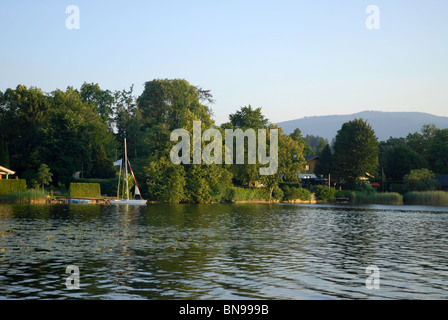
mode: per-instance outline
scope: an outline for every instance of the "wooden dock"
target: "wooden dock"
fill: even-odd
[[[110,199],[106,198],[93,198],[73,197],[57,197],[54,199],[49,199],[48,202],[54,204],[105,204],[110,204]]]
[[[336,198],[336,202],[339,203],[347,203],[351,200],[347,197],[339,197],[341,198]]]

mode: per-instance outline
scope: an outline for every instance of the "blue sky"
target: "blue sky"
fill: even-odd
[[[72,86],[79,89],[83,82],[96,82],[104,89],[116,90],[127,89],[134,83],[136,96],[142,93],[144,82],[159,78],[184,78],[192,84],[211,90],[216,102],[212,107],[217,124],[228,121],[228,115],[243,106],[262,107],[263,112],[271,122],[277,122],[310,116],[332,114],[348,114],[366,110],[399,111],[421,111],[448,117],[448,0],[390,0],[292,1],[202,0],[126,1],[0,0],[0,90],[14,88],[19,84],[38,87],[47,92]],[[74,4],[80,9],[80,30],[66,29],[66,7]],[[368,30],[364,23],[369,15],[365,12],[368,5],[376,5],[380,11],[380,30]]]

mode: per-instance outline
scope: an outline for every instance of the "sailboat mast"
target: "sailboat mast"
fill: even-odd
[[[125,152],[125,170],[126,182],[126,186],[127,200],[129,200],[129,193],[128,178],[127,161],[127,147],[126,138],[124,138]]]
[[[119,198],[119,194],[120,182],[121,178],[122,166],[122,161],[120,158],[120,164],[119,177],[117,189],[117,201]]]

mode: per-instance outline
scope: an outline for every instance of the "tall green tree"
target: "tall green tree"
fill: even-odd
[[[321,175],[326,176],[327,176],[333,172],[334,172],[334,158],[330,147],[328,143],[324,148],[321,154],[319,161],[316,165],[315,170],[315,174],[319,176]]]
[[[251,105],[242,107],[234,113],[229,115],[229,122],[221,125],[221,130],[231,129],[235,130],[240,129],[245,132],[250,129],[255,131],[256,138],[256,142],[258,145],[258,129],[265,129],[269,120],[262,114],[261,107],[253,109]],[[230,170],[233,172],[235,181],[241,185],[250,186],[254,185],[256,181],[260,179],[259,170],[259,163],[251,164],[248,160],[248,139],[245,139],[244,144],[244,164],[236,164],[236,156],[234,152],[233,161],[234,165],[232,165]],[[233,141],[234,148],[232,149],[236,150],[236,141]]]
[[[185,194],[185,201],[192,203],[198,203],[217,202],[222,201],[225,195],[225,191],[232,186],[232,174],[223,166],[214,164],[210,165],[201,164],[203,165],[195,165],[185,166],[187,183],[184,188]]]
[[[407,143],[405,138],[398,138],[390,137],[388,140],[384,141],[380,141],[378,146],[379,148],[379,166],[384,168],[386,159],[385,160],[386,151],[398,145],[406,145]]]
[[[147,195],[150,200],[172,203],[176,203],[183,202],[186,198],[184,188],[187,184],[184,166],[180,165],[174,165],[169,158],[162,157],[148,163],[144,170],[146,181]]]
[[[78,171],[82,171],[82,176],[94,178],[93,172],[99,172],[108,167],[110,169],[116,147],[115,139],[113,134],[98,112],[96,106],[83,100],[80,93],[70,86],[66,91],[56,90],[51,93],[51,108],[48,122],[44,129],[43,146],[41,153],[41,160],[50,166],[54,174],[55,182],[68,184],[73,174]],[[114,176],[111,169],[109,178]]]
[[[208,106],[201,104],[200,100],[201,96],[196,86],[192,85],[185,80],[181,79],[157,79],[145,83],[145,88],[143,92],[137,99],[137,107],[140,113],[137,126],[143,131],[140,137],[141,146],[147,154],[150,159],[156,159],[164,156],[169,158],[169,152],[175,143],[170,141],[170,136],[171,132],[177,129],[186,129],[192,137],[193,129],[193,121],[202,121],[202,128],[209,128],[215,124],[211,117],[211,110]]]
[[[8,168],[10,167],[9,156],[9,151],[8,144],[2,136],[0,139],[0,166],[2,166]]]
[[[320,156],[326,145],[328,145],[328,141],[324,138],[319,136],[309,135],[307,135],[304,139],[305,141],[309,146],[312,150],[312,153],[309,153],[315,155]]]
[[[97,145],[95,149],[92,152],[92,169],[89,176],[94,178],[105,179],[113,178],[116,174],[116,170],[113,166],[112,160],[107,155],[105,151],[105,147],[102,145]]]
[[[156,79],[145,83],[145,87],[143,93],[138,97],[137,102],[138,108],[142,111],[147,127],[165,124],[170,131],[181,128],[191,127],[193,120],[202,121],[206,126],[210,127],[213,122],[211,118],[211,109],[207,106],[200,103],[200,94],[197,87],[192,85],[185,80],[181,79],[163,79],[165,80]]]
[[[433,124],[427,124],[422,126],[420,132],[410,133],[406,138],[406,143],[416,152],[420,154],[425,156],[429,154],[429,146],[435,134],[439,129]]]
[[[88,83],[84,82],[80,89],[81,97],[84,102],[91,103],[97,108],[97,112],[101,117],[105,123],[109,123],[112,118],[113,113],[114,97],[113,93],[109,90],[102,90],[98,83]]]
[[[314,150],[312,149],[305,138],[303,138],[301,131],[299,128],[296,128],[290,135],[291,138],[299,143],[299,144],[303,145],[303,154],[306,156],[310,155],[315,154]]]
[[[3,101],[0,110],[0,123],[1,133],[9,148],[9,159],[10,165],[19,175],[28,169],[37,169],[37,166],[41,163],[39,154],[42,143],[43,131],[47,121],[50,107],[49,98],[39,89],[34,87],[28,88],[22,85],[18,85],[15,89],[7,89],[3,95]]]
[[[381,164],[387,177],[391,180],[402,180],[405,174],[409,173],[413,169],[427,168],[428,164],[425,158],[420,154],[415,151],[409,146],[405,144],[398,144],[388,148],[383,152]]]
[[[303,155],[304,145],[293,139],[284,133],[283,129],[276,125],[270,124],[267,133],[267,141],[270,141],[271,130],[276,129],[278,130],[278,167],[276,173],[269,175],[262,175],[260,178],[261,182],[266,185],[269,191],[270,199],[273,197],[273,191],[279,186],[279,182],[283,180],[293,182],[298,182],[297,174],[303,170],[305,160]],[[268,151],[271,157],[273,156],[270,146],[268,145]]]
[[[448,174],[448,129],[440,129],[435,131],[434,135],[429,145],[428,152],[428,158],[430,165],[431,170],[439,174]]]
[[[214,125],[211,115],[211,108],[201,103],[213,101],[209,91],[201,89],[181,79],[155,80],[146,82],[144,91],[137,99],[137,114],[141,117],[136,125],[141,131],[140,142],[146,153],[142,167],[146,178],[146,189],[149,197],[156,197],[159,201],[178,202],[182,201],[193,202],[200,202],[208,200],[213,189],[213,181],[209,173],[211,167],[202,165],[173,165],[170,160],[170,149],[177,143],[170,140],[171,132],[177,129],[186,129],[193,137],[193,121],[202,121],[202,130],[208,129]],[[193,185],[199,187],[190,192]],[[190,159],[193,154],[193,148],[191,148]],[[203,140],[200,146],[204,146]]]
[[[337,133],[334,144],[334,151],[336,170],[336,174],[339,179],[349,182],[355,181],[361,177],[365,177],[366,173],[371,174],[375,174],[378,166],[378,140],[373,129],[367,122],[362,119],[354,119],[354,120],[344,123],[341,128]]]
[[[233,114],[229,114],[229,119],[234,128],[240,128],[244,130],[251,128],[255,130],[259,128],[265,128],[269,120],[262,114],[261,107],[253,109],[251,105],[242,107]]]
[[[114,119],[117,132],[116,136],[118,140],[120,151],[124,148],[123,143],[125,137],[127,141],[128,154],[130,157],[137,158],[146,156],[150,154],[150,150],[144,148],[142,142],[145,138],[144,133],[144,125],[145,123],[141,109],[137,108],[137,99],[133,94],[134,87],[133,85],[127,90],[123,90],[115,91],[114,96],[115,103],[114,106]]]
[[[50,168],[45,164],[41,164],[37,172],[36,179],[37,183],[42,186],[42,190],[44,191],[44,187],[52,182],[52,173],[50,172]]]

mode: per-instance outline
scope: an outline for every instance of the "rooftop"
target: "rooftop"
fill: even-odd
[[[15,172],[7,168],[0,166],[0,174],[5,175],[11,175],[15,174]]]
[[[436,174],[435,179],[440,182],[442,186],[448,186],[448,174],[439,174],[441,175],[437,175]]]
[[[309,156],[305,156],[305,161],[309,161],[315,159],[319,159],[319,156],[311,155],[307,155]]]

